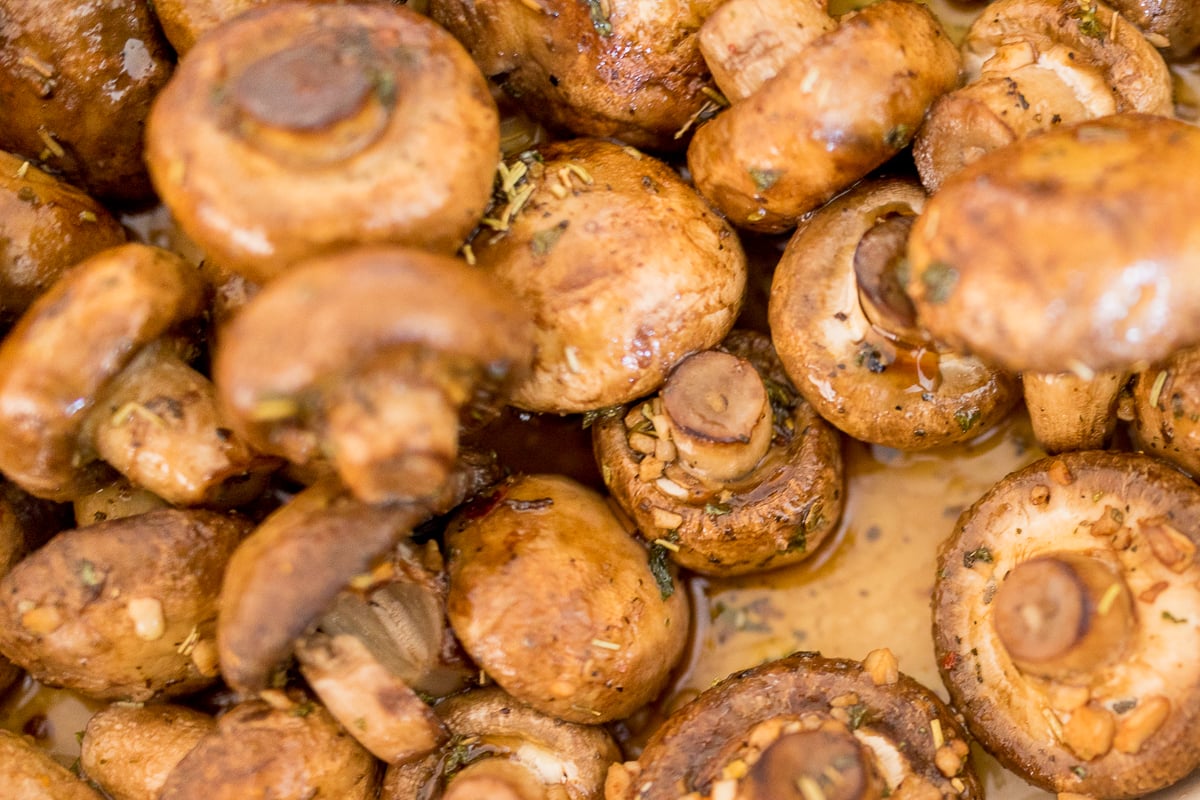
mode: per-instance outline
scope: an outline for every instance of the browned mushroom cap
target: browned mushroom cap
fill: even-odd
[[[954,703],[964,713],[974,735],[1010,769],[1045,789],[1111,799],[1136,797],[1176,782],[1200,764],[1200,661],[1187,655],[1200,652],[1200,560],[1196,556],[1200,518],[1200,490],[1190,479],[1160,461],[1144,455],[1090,451],[1043,459],[1006,477],[966,512],[941,550],[934,599],[934,634],[939,666]]]
[[[113,800],[157,800],[168,775],[202,738],[216,728],[216,720],[207,714],[183,706],[164,704],[137,706],[115,704],[99,711],[90,718],[81,738],[80,766],[87,778],[102,787]]]
[[[24,559],[0,583],[0,651],[43,683],[71,688],[95,698],[140,700],[183,695],[213,683],[217,677],[215,634],[217,611],[216,597],[228,560],[249,526],[243,521],[209,512],[164,510],[64,532]]]
[[[182,56],[195,45],[196,40],[223,22],[254,8],[283,0],[154,0],[153,11],[161,26],[164,35],[178,55]],[[373,2],[377,0],[306,0],[313,4],[324,2]]]
[[[1200,12],[1195,3],[1188,0],[1110,0],[1112,6],[1141,29],[1155,46],[1166,48],[1171,55],[1180,57],[1192,54],[1200,43]]]
[[[1193,268],[1200,249],[1200,232],[1187,209],[1200,206],[1200,130],[1180,121],[1149,115],[1117,115],[1055,130],[1020,141],[984,157],[951,178],[927,204],[909,239],[910,276],[908,286],[922,323],[938,338],[1014,371],[1073,372],[1086,376],[1096,370],[1120,369],[1162,358],[1180,346],[1200,340],[1200,272]]]
[[[566,723],[535,710],[495,688],[473,690],[444,700],[435,710],[453,736],[440,752],[420,761],[394,766],[386,774],[381,795],[382,800],[402,800],[430,796],[468,800],[541,800],[546,797],[568,800],[602,800],[605,773],[608,767],[621,756],[610,735],[601,727]]]
[[[1064,4],[1058,0],[999,0],[990,4],[968,30],[963,49],[968,85],[936,100],[914,143],[914,157],[924,185],[934,193],[945,178],[981,155],[1037,131],[1120,112],[1136,112],[1173,116],[1172,79],[1163,58],[1129,21],[1098,0]]]
[[[105,208],[80,191],[44,172],[20,157],[0,150],[0,240],[6,243],[0,254],[0,330],[26,309],[34,299],[48,289],[68,267],[101,250],[121,244],[126,238],[123,228]]]
[[[1139,373],[1132,384],[1134,407],[1133,434],[1138,447],[1172,462],[1194,476],[1200,475],[1200,348],[1190,347],[1179,351]]]
[[[532,374],[515,388],[510,402],[522,409],[570,414],[621,404],[656,390],[676,363],[690,353],[715,346],[729,332],[741,308],[746,284],[746,258],[735,233],[668,165],[635,150],[600,140],[578,139],[549,146],[500,170],[505,205],[493,209],[471,247],[478,264],[509,286],[531,312],[537,326]]]
[[[346,800],[373,800],[378,795],[379,781],[377,762],[320,705],[300,696],[288,696],[273,691],[270,703],[259,699],[241,702],[218,719],[216,729],[205,735],[168,775],[158,800],[243,800],[254,797],[282,800],[307,800],[318,797],[339,798]]]
[[[864,183],[828,204],[803,223],[791,238],[774,274],[768,308],[772,339],[782,362],[798,391],[825,419],[856,439],[911,451],[966,440],[995,425],[1021,398],[1015,377],[936,342],[917,323],[914,310],[903,289],[906,244],[914,222],[925,206],[925,193],[914,180],[888,179]]]
[[[817,653],[801,652],[727,677],[672,715],[651,737],[638,760],[613,767],[608,776],[607,798],[617,800],[675,800],[692,792],[703,798],[720,797],[852,800],[875,800],[882,797],[983,797],[982,788],[968,758],[967,736],[949,708],[936,695],[899,670],[889,650],[872,651],[864,662],[822,657]]]
[[[779,232],[790,228],[802,216],[906,147],[934,99],[958,85],[959,55],[927,7],[907,0],[885,0],[840,18],[838,26],[804,46],[754,93],[699,129],[688,148],[688,163],[699,191],[738,225],[755,230]]]
[[[1041,447],[1049,453],[1104,448],[1116,429],[1118,400],[1130,376],[1125,370],[1107,370],[1085,378],[1073,373],[1024,373],[1022,377],[1023,394],[1035,437]]]
[[[220,334],[214,360],[214,378],[232,428],[265,452],[280,454],[300,466],[328,457],[349,487],[364,501],[407,500],[437,493],[454,465],[461,426],[477,426],[496,412],[508,387],[522,376],[530,357],[532,332],[527,314],[496,280],[449,257],[400,248],[373,247],[313,259],[261,290]]]
[[[484,505],[461,512],[448,528],[449,619],[464,648],[486,673],[510,694],[540,711],[571,722],[594,724],[624,718],[658,695],[683,651],[689,628],[687,593],[676,590],[669,570],[659,563],[660,586],[644,548],[626,531],[600,494],[561,476],[525,476],[504,483]]]
[[[593,424],[595,453],[607,487],[646,538],[678,564],[705,574],[734,575],[776,568],[808,558],[836,528],[844,503],[840,438],[792,388],[766,335],[737,330],[718,348],[686,358],[673,372],[659,397],[634,403],[624,414],[608,416]],[[757,432],[765,427],[765,441]]]
[[[7,795],[17,798],[52,798],[56,800],[103,800],[102,795],[46,753],[22,737],[8,730],[0,729],[0,785],[4,786]]]
[[[662,149],[679,147],[676,135],[705,104],[708,72],[696,46],[696,33],[715,4],[714,0],[684,0],[648,5],[637,0],[615,0],[606,3],[553,0],[491,0],[484,2],[432,0],[429,13],[464,43],[484,73],[498,82],[528,112],[547,124],[585,136],[614,137],[635,146]]]
[[[354,243],[403,243],[451,254],[476,224],[489,199],[499,144],[498,114],[483,77],[454,38],[422,15],[392,4],[345,5],[280,2],[241,15],[203,39],[189,53],[155,103],[149,122],[147,157],[156,188],[185,231],[217,261],[260,282],[275,276],[299,259]]]

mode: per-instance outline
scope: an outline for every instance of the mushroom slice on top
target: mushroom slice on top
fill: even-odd
[[[674,800],[678,798],[758,800],[879,800],[883,798],[983,798],[982,788],[968,757],[968,738],[951,709],[930,691],[899,670],[894,654],[885,649],[873,651],[861,662],[802,652],[730,675],[672,714],[652,736],[637,760],[615,765],[607,775],[607,800]]]
[[[695,354],[677,365],[659,396],[633,403],[623,414],[608,415],[593,424],[594,451],[607,487],[647,540],[681,566],[709,575],[735,575],[781,567],[808,558],[836,528],[842,512],[844,487],[839,435],[793,390],[766,335],[735,330],[719,348]]]
[[[489,200],[499,145],[498,113],[483,77],[460,44],[441,27],[410,9],[388,3],[355,4],[277,2],[237,16],[194,45],[157,99],[148,122],[146,156],[157,191],[188,234],[216,261],[259,282],[271,279],[300,259],[356,243],[399,243],[451,254],[477,223]]]
[[[909,292],[921,322],[937,339],[1013,371],[1070,372],[1086,376],[1100,370],[1129,368],[1166,357],[1177,348],[1200,341],[1200,271],[1193,268],[1200,254],[1200,232],[1189,209],[1200,207],[1200,128],[1160,116],[1121,114],[1054,129],[989,153],[950,178],[928,201],[909,238]]]
[[[782,362],[797,389],[822,417],[856,439],[905,450],[922,449],[972,439],[1004,417],[1021,398],[1016,377],[939,343],[920,326],[904,288],[908,234],[927,203],[925,192],[914,180],[886,179],[862,183],[816,212],[796,230],[776,268],[767,309],[773,342]]]
[[[967,511],[941,549],[934,596],[934,636],[939,668],[954,702],[981,743],[1011,770],[1049,791],[1078,793],[1108,800],[1137,797],[1176,782],[1200,765],[1200,641],[1200,487],[1167,464],[1145,455],[1088,451],[1045,458],[1004,478]]]
[[[836,26],[826,32],[810,20],[820,14],[781,14],[782,4],[747,0],[730,0],[707,20],[700,36],[714,39],[705,49],[706,59],[735,62],[728,71],[753,70],[755,90],[697,130],[688,149],[688,164],[699,191],[736,225],[754,230],[780,232],[791,228],[802,216],[892,157],[908,144],[933,100],[958,86],[959,54],[929,9],[910,0],[883,0],[839,18]],[[769,34],[770,30],[798,24],[817,37],[784,38]],[[792,0],[792,5],[819,6],[814,0]],[[755,66],[759,59],[767,60],[767,70]],[[756,24],[745,20],[770,15]],[[716,75],[726,70],[713,66]]]
[[[1200,476],[1200,347],[1189,347],[1178,351],[1165,360],[1154,364],[1136,375],[1132,388],[1134,416],[1132,430],[1137,447],[1174,463],[1194,477]]]

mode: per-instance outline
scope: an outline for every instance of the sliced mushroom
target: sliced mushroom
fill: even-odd
[[[891,651],[877,649],[862,662],[801,652],[729,676],[674,713],[651,737],[637,760],[613,766],[607,777],[607,800],[675,800],[680,797],[791,800],[878,800],[882,798],[983,798],[983,789],[970,762],[967,736],[952,712],[936,695],[900,671]]]
[[[148,125],[146,154],[156,189],[186,232],[216,261],[257,281],[268,281],[302,258],[339,249],[353,243],[401,243],[451,254],[477,223],[489,199],[499,144],[498,115],[484,79],[461,46],[444,30],[418,13],[397,5],[276,2],[238,16],[193,46],[155,103]]]
[[[1073,792],[1104,799],[1134,798],[1172,784],[1200,765],[1200,662],[1183,654],[1200,652],[1200,560],[1196,556],[1200,536],[1200,487],[1158,459],[1136,454],[1087,451],[1043,459],[1004,478],[965,513],[941,550],[934,599],[934,632],[939,668],[955,705],[963,712],[975,737],[1009,769],[1048,791]]]
[[[926,205],[926,194],[915,181],[897,178],[864,182],[819,210],[797,228],[775,270],[767,311],[773,342],[782,362],[798,391],[826,420],[856,439],[905,450],[929,448],[973,438],[1002,420],[1021,398],[1015,377],[967,354],[941,344],[921,327],[904,289],[905,255],[911,229]]]
[[[605,770],[621,756],[610,735],[601,727],[567,723],[534,710],[496,688],[478,689],[446,699],[435,708],[452,736],[439,752],[419,761],[393,766],[386,774],[381,795],[382,800],[408,800],[419,797],[440,797],[446,800],[551,800],[602,800]]]
[[[895,155],[908,144],[933,100],[957,86],[960,56],[928,8],[907,0],[885,0],[839,18],[835,27],[810,40],[806,34],[794,40],[767,38],[763,32],[783,25],[773,16],[755,25],[744,18],[776,13],[777,5],[753,0],[726,2],[705,24],[705,29],[720,27],[720,32],[701,32],[723,46],[706,48],[706,58],[736,59],[730,71],[752,69],[757,89],[696,131],[688,150],[688,165],[700,192],[739,227],[778,233],[794,226],[802,216]],[[814,6],[813,0],[794,0],[793,6]],[[766,69],[756,69],[754,63],[766,59]],[[811,33],[822,29],[810,22]]]
[[[217,610],[216,597],[228,560],[249,526],[242,520],[209,512],[162,510],[61,533],[22,561],[0,581],[0,652],[45,684],[68,687],[91,697],[139,701],[183,695],[214,683],[218,674],[215,641]]]
[[[90,718],[81,738],[80,767],[87,778],[100,786],[114,800],[157,800],[168,775],[201,739],[216,728],[216,720],[207,714],[183,706],[164,704],[137,706],[115,704],[99,711]]]
[[[1070,372],[1050,374],[1027,372],[1022,375],[1023,396],[1031,419],[1034,435],[1041,447],[1049,453],[1103,448],[1113,435],[1118,418],[1117,408],[1121,393],[1130,376],[1125,370],[1107,370],[1085,378]]]
[[[19,800],[49,798],[56,800],[104,800],[101,794],[56,761],[47,753],[13,732],[0,729],[0,785],[4,786],[6,794]]]
[[[732,575],[772,569],[808,558],[836,529],[844,502],[840,438],[792,388],[766,335],[737,330],[718,348],[687,357],[672,373],[659,396],[632,404],[623,414],[612,414],[594,423],[594,449],[607,487],[647,540],[680,565],[704,574]]]
[[[1187,209],[1200,204],[1200,130],[1185,123],[1158,116],[1121,114],[1061,128],[1019,141],[983,157],[949,179],[927,203],[909,238],[910,277],[907,285],[922,324],[938,339],[1014,371],[1071,372],[1087,377],[1099,370],[1128,368],[1163,358],[1179,347],[1200,340],[1200,274],[1192,268],[1200,243]]]
[[[930,192],[938,191],[944,179],[986,153],[1041,130],[1120,112],[1134,112],[1173,116],[1172,79],[1163,58],[1129,21],[1100,0],[998,0],[990,4],[968,30],[963,46],[967,85],[936,100],[914,142],[913,153],[923,183]]]
[[[1190,347],[1178,351],[1165,360],[1152,365],[1137,375],[1132,388],[1134,415],[1132,430],[1137,447],[1172,462],[1193,476],[1200,475],[1200,348]]]
[[[658,695],[683,652],[689,630],[689,602],[685,592],[677,590],[671,571],[662,562],[653,567],[645,549],[625,529],[601,495],[566,478],[546,475],[517,477],[504,484],[491,497],[459,513],[447,530],[450,623],[465,649],[488,676],[511,695],[543,712],[570,722],[597,724],[626,717]]]
[[[746,258],[735,233],[667,164],[635,150],[600,140],[580,139],[550,145],[501,169],[502,202],[493,208],[471,246],[476,262],[507,285],[533,315],[536,325],[533,372],[513,390],[511,404],[533,412],[576,413],[622,404],[659,388],[671,368],[687,354],[715,346],[729,332],[742,306],[746,285]]]
[[[261,290],[220,333],[214,360],[214,378],[232,428],[263,451],[278,454],[301,466],[328,459],[355,494],[367,502],[406,501],[437,495],[454,466],[460,430],[478,427],[496,414],[509,387],[523,376],[530,358],[532,329],[526,310],[494,279],[450,257],[401,248],[373,247],[312,259]]]

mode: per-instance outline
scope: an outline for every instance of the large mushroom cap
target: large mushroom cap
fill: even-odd
[[[948,180],[928,203],[909,240],[911,271],[908,286],[923,324],[938,338],[1015,371],[1057,372],[1114,369],[1161,358],[1180,346],[1200,340],[1200,229],[1192,220],[1192,209],[1200,206],[1200,129],[1172,119],[1145,115],[1115,115],[1028,138],[982,158]]]

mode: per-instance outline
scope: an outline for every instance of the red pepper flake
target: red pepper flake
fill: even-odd
[[[947,652],[943,657],[941,661],[941,668],[946,671],[954,669],[958,662],[959,657],[957,653],[953,652]]]

